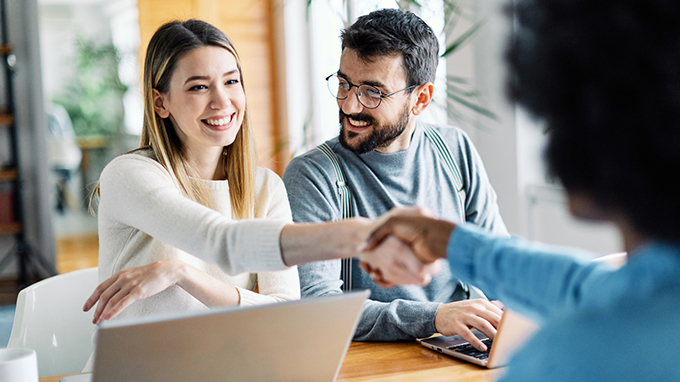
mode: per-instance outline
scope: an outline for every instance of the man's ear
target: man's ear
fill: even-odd
[[[153,103],[155,112],[162,118],[167,118],[170,114],[169,110],[165,106],[165,102],[164,97],[157,89],[152,89]]]
[[[431,101],[433,96],[433,84],[430,82],[428,82],[415,88],[413,93],[415,96],[415,102],[411,110],[414,115],[419,115],[427,108]]]

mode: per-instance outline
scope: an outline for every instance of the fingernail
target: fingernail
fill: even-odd
[[[367,246],[367,242],[365,241],[359,245],[357,246],[356,251],[359,252],[363,252]]]

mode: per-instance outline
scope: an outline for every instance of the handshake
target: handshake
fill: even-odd
[[[364,242],[357,250],[361,266],[377,284],[383,287],[391,287],[396,285],[407,284],[427,285],[431,280],[433,275],[437,274],[441,266],[437,259],[446,258],[447,246],[450,237],[455,227],[454,223],[435,219],[427,209],[412,207],[400,207],[393,209],[376,220]]]

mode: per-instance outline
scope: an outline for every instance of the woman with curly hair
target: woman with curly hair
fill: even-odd
[[[396,210],[372,235],[371,248],[387,235],[396,236],[410,245],[424,263],[445,257],[455,275],[499,298],[508,307],[531,316],[542,323],[542,328],[512,359],[501,381],[680,381],[680,349],[680,216],[680,95],[680,3],[676,0],[519,0],[514,3],[516,30],[509,47],[510,94],[516,101],[546,123],[549,129],[546,158],[552,173],[559,178],[567,191],[572,214],[583,219],[612,221],[622,233],[629,262],[617,270],[603,263],[576,261],[575,251],[534,244],[515,238],[495,238],[474,227],[430,219],[418,210]]]

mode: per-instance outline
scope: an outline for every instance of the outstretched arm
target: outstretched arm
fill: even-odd
[[[369,262],[375,266],[377,270],[371,274],[378,279],[389,280],[390,285],[403,284],[410,284],[423,285],[429,283],[435,266],[422,264],[417,258],[413,256],[409,248],[401,242],[393,238],[384,238],[381,253],[378,257],[373,252],[361,252],[358,246],[365,238],[373,223],[369,219],[359,218],[355,218],[336,222],[317,224],[302,224],[286,225],[281,232],[281,246],[284,262],[289,265],[306,263],[314,261],[334,259],[340,257],[357,257],[363,262]]]
[[[232,220],[181,195],[167,172],[157,162],[139,155],[130,154],[116,158],[103,170],[101,178],[101,198],[99,206],[100,219],[103,215],[112,226],[133,227],[165,243],[180,249],[210,263],[216,264],[226,273],[232,275],[249,272],[283,270],[288,266],[315,261],[346,257],[360,257],[356,247],[368,233],[368,223],[355,220],[316,225],[297,225],[266,219]],[[422,283],[424,279],[415,275],[394,281],[405,283]]]

